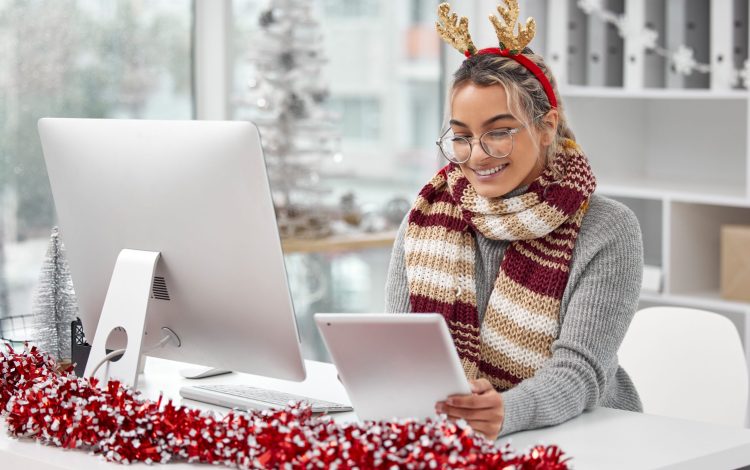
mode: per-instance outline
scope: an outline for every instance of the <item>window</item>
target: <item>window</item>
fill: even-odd
[[[0,146],[0,337],[26,340],[32,336],[30,317],[31,300],[52,228],[55,224],[54,210],[35,122],[41,117],[140,118],[189,119],[193,116],[192,75],[191,70],[193,5],[191,0],[110,1],[106,0],[59,0],[52,2],[0,2],[0,56],[3,64],[0,68]]]
[[[327,17],[368,17],[378,15],[379,4],[378,0],[359,0],[355,1],[349,0],[324,0],[324,12]]]
[[[437,168],[437,155],[434,143],[440,131],[440,104],[443,98],[440,88],[440,40],[434,29],[434,16],[439,2],[430,0],[399,2],[376,0],[353,2],[338,0],[312,1],[314,18],[319,22],[318,33],[322,38],[325,60],[318,80],[328,91],[326,106],[340,115],[338,130],[342,138],[342,156],[335,173],[346,176],[339,178],[323,178],[322,183],[334,189],[334,200],[343,193],[364,187],[380,187],[378,191],[368,192],[368,199],[358,198],[364,203],[380,204],[397,195],[411,199]],[[271,61],[287,46],[268,34],[262,34],[263,13],[271,6],[282,5],[271,0],[234,0],[233,5],[233,119],[254,119],[252,111],[259,101],[247,98],[254,92],[249,88],[264,80],[256,66],[261,61]],[[279,88],[289,86],[288,82],[280,82]]]
[[[318,31],[303,27],[293,31],[301,37],[316,39],[291,47],[291,40],[263,32],[262,24],[273,28],[284,12],[279,9],[283,2],[272,0],[233,0],[233,118],[255,120],[263,125],[266,112],[280,109],[278,96],[286,94],[295,86],[304,91],[295,78],[309,79],[308,62],[294,58],[321,42],[324,59],[315,83],[326,90],[324,108],[339,115],[335,130],[341,138],[340,159],[321,164],[320,185],[328,191],[325,202],[334,208],[346,193],[353,193],[363,220],[372,220],[389,209],[397,214],[388,221],[401,217],[396,209],[408,205],[438,168],[439,160],[434,142],[440,133],[441,107],[440,39],[434,29],[435,13],[439,2],[435,0],[411,0],[406,2],[387,0],[318,0],[306,3],[312,5]],[[372,249],[346,254],[317,253],[287,255],[287,266],[305,354],[308,358],[325,360],[326,356],[312,319],[313,312],[362,311],[383,311],[385,275],[391,249]],[[325,280],[324,288],[309,280]],[[273,128],[266,132],[269,141],[273,139]],[[294,12],[304,18],[306,14],[295,8]],[[288,2],[294,6],[303,0]],[[300,74],[291,73],[296,66]],[[260,103],[266,110],[257,110]]]
[[[410,6],[410,22],[413,24],[425,24],[431,26],[433,26],[436,19],[436,3],[432,0],[409,0]]]
[[[330,100],[330,106],[333,111],[338,114],[340,123],[340,130],[343,138],[359,141],[378,141],[382,138],[380,128],[381,113],[379,100],[375,98],[363,97],[338,97]]]

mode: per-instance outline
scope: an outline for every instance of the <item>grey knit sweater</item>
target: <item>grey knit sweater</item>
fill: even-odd
[[[589,210],[584,217],[573,254],[569,279],[562,299],[560,317],[560,335],[552,344],[552,355],[534,375],[502,394],[505,406],[505,420],[500,435],[558,424],[577,416],[585,410],[601,406],[641,412],[641,404],[636,390],[627,374],[618,364],[617,351],[637,308],[643,267],[642,239],[638,221],[631,210],[619,202],[595,194],[591,197]],[[477,301],[480,324],[508,242],[492,240],[477,234],[476,267]],[[408,216],[401,225],[394,246],[386,286],[386,310],[394,313],[411,311],[404,258],[404,239]],[[522,192],[526,188],[520,188],[507,196]]]

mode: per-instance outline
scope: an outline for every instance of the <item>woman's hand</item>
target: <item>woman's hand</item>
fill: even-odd
[[[495,390],[488,380],[483,378],[469,382],[473,393],[469,395],[454,395],[443,401],[436,403],[436,412],[448,414],[449,419],[455,420],[463,418],[473,429],[491,440],[496,439],[502,427],[504,419],[504,404],[501,394]]]

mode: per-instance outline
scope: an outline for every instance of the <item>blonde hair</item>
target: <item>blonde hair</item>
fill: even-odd
[[[508,109],[520,121],[535,135],[546,126],[542,120],[534,120],[535,117],[546,114],[552,108],[543,87],[537,78],[527,69],[513,59],[492,54],[476,54],[466,59],[455,73],[446,98],[446,115],[443,123],[446,129],[452,113],[451,109],[454,94],[459,88],[468,83],[472,83],[481,86],[501,85],[505,89]],[[552,143],[547,149],[546,162],[549,163],[562,139],[576,139],[569,126],[565,115],[555,79],[541,56],[534,54],[531,49],[525,47],[523,54],[537,65],[549,80],[557,101],[559,118],[557,130]],[[533,139],[536,146],[537,140]]]

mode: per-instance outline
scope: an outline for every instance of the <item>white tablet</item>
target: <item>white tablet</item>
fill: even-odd
[[[373,420],[410,417],[420,419],[435,416],[435,403],[455,394],[470,394],[471,390],[443,317],[438,314],[315,314],[315,321],[358,417],[363,420]]]

